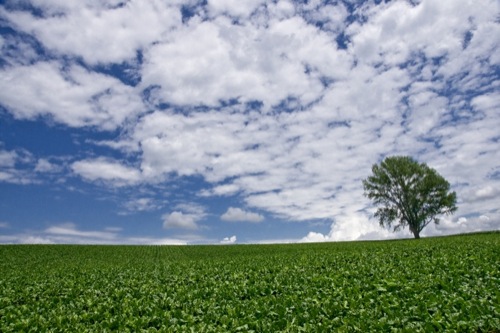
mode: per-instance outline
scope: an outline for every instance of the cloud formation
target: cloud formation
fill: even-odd
[[[180,203],[175,206],[176,210],[170,213],[166,213],[162,215],[163,224],[163,228],[168,230],[171,229],[175,230],[198,231],[205,227],[197,223],[202,220],[206,217],[205,207],[197,204],[187,203]]]
[[[199,216],[192,214],[187,214],[179,211],[175,211],[168,214],[163,214],[163,227],[166,229],[181,229],[192,230],[196,230],[200,227],[195,223],[199,220]]]
[[[301,242],[319,242],[340,241],[363,240],[374,240],[395,238],[410,237],[410,234],[406,232],[394,233],[386,229],[380,228],[377,221],[369,220],[366,215],[357,214],[359,215],[350,215],[336,218],[336,221],[332,224],[328,234],[324,234],[316,232],[311,232],[299,241]]]
[[[31,172],[25,169],[25,168],[33,163],[33,157],[31,153],[24,149],[12,150],[6,150],[2,148],[2,142],[0,142],[0,182],[24,185],[36,183],[37,181]]]
[[[14,147],[0,147],[0,182],[15,184],[43,183],[55,175],[74,177],[108,190],[141,188],[144,194],[123,195],[118,205],[130,213],[159,211],[168,195],[186,204],[158,214],[156,223],[167,231],[188,230],[202,234],[201,224],[214,211],[227,211],[219,218],[224,221],[268,222],[274,219],[298,222],[331,219],[331,231],[327,234],[311,231],[302,241],[373,239],[397,238],[371,220],[371,205],[363,195],[361,180],[369,174],[371,165],[390,155],[410,155],[432,167],[449,180],[459,199],[457,216],[429,233],[498,228],[498,201],[500,197],[500,155],[498,131],[500,124],[498,3],[494,0],[456,4],[454,0],[336,2],[308,1],[147,1],[76,2],[29,0],[23,4],[11,0],[0,6],[0,19],[8,28],[0,38],[0,115],[7,114],[16,121],[29,121],[61,126],[88,138],[86,146],[77,148],[72,156],[48,156]],[[227,206],[191,210],[207,201],[227,199]],[[480,222],[473,216],[487,216],[490,222]],[[234,207],[236,201],[250,211]],[[64,158],[69,168],[57,163]],[[221,239],[222,235],[210,235],[211,239]]]
[[[122,124],[127,118],[137,114],[143,110],[143,105],[133,88],[125,85],[117,79],[113,77],[90,71],[81,66],[75,65],[64,67],[61,63],[53,61],[40,61],[34,64],[10,67],[2,71],[2,78],[0,82],[0,99],[3,105],[18,119],[36,119],[40,117],[49,117],[56,121],[73,127],[94,126],[107,130],[111,130]]]
[[[247,222],[258,223],[263,221],[264,217],[261,215],[256,213],[245,211],[239,208],[231,207],[229,207],[227,211],[221,216],[221,220],[225,221],[234,222]]]
[[[119,162],[104,158],[100,158],[78,161],[73,163],[71,167],[74,172],[83,178],[89,181],[93,181],[100,180],[118,186],[132,185],[137,183],[141,180],[141,176],[140,172],[133,168],[124,165]]]
[[[116,1],[107,2],[99,1],[72,4],[59,1],[36,1],[28,1],[43,14],[39,15],[22,10],[0,11],[1,14],[23,32],[33,35],[48,49],[60,55],[68,55],[82,58],[87,64],[118,63],[133,60],[138,49],[145,47],[154,42],[163,34],[174,28],[181,23],[181,15],[177,6],[171,6],[162,1],[150,1],[146,2],[134,0],[123,3]],[[76,27],[86,27],[81,29]]]
[[[142,245],[187,245],[191,241],[187,239],[163,237],[165,238],[151,237],[129,236],[124,235],[121,227],[108,227],[98,230],[83,230],[74,223],[68,223],[54,224],[43,230],[35,231],[32,230],[31,233],[23,233],[8,235],[0,235],[0,243],[17,244],[119,244]]]
[[[233,235],[234,236],[229,237],[225,237],[222,241],[219,242],[222,244],[232,244],[236,243],[237,239],[237,237]]]

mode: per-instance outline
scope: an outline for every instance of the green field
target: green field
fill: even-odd
[[[66,245],[0,245],[0,332],[96,331],[149,332],[428,332],[438,331],[477,332],[500,332],[500,232],[416,240],[280,245],[190,246],[88,246]]]

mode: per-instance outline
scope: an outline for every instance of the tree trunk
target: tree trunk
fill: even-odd
[[[413,228],[411,225],[410,227],[410,231],[414,234],[414,238],[416,239],[420,239],[420,234],[419,236],[420,230],[419,232],[418,228]]]

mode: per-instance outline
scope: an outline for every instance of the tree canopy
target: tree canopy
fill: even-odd
[[[450,214],[456,211],[456,192],[450,192],[450,184],[433,169],[429,167],[424,163],[419,163],[409,156],[392,156],[384,159],[380,164],[374,164],[372,168],[372,175],[363,181],[365,196],[372,200],[375,205],[379,207],[375,214],[381,226],[394,226],[394,232],[408,226],[415,238],[420,238],[420,232],[431,222],[438,224],[439,220],[438,216]]]

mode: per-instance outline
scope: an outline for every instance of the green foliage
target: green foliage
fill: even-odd
[[[456,211],[456,192],[450,192],[450,184],[433,169],[429,167],[424,163],[420,164],[411,158],[404,156],[395,156],[384,159],[379,165],[375,164],[372,168],[373,175],[368,177],[363,183],[365,194],[368,198],[372,199],[375,205],[380,206],[375,214],[381,226],[391,226],[395,221],[399,222],[394,227],[394,232],[409,225],[410,231],[414,234],[415,238],[419,238],[420,232],[431,222],[439,223],[438,215],[451,214]]]
[[[500,233],[423,239],[419,242],[404,240],[395,241],[283,245],[195,246],[184,247],[166,246],[102,246],[28,245],[0,246],[0,332],[7,332],[338,332],[499,332],[500,326]]]

